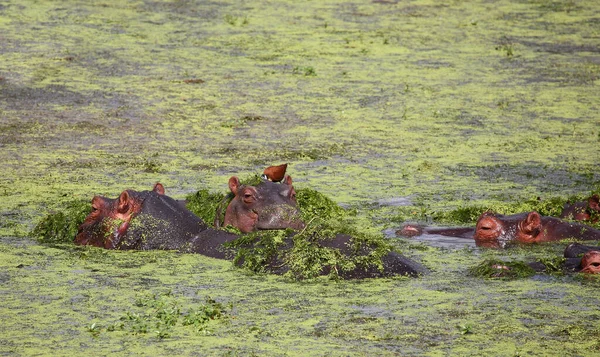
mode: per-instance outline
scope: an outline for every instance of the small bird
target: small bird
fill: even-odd
[[[276,166],[270,166],[266,168],[261,176],[263,179],[274,182],[279,182],[283,180],[284,179],[287,166],[287,164],[288,163]]]

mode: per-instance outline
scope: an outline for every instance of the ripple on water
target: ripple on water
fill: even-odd
[[[437,234],[430,234],[424,233],[422,235],[410,238],[405,238],[411,241],[422,242],[434,247],[442,248],[455,249],[462,249],[468,247],[472,248],[476,247],[475,242],[473,239],[454,237],[445,236]],[[384,235],[389,238],[396,237],[395,233],[396,229],[390,228],[383,231]],[[444,227],[435,227],[438,228],[446,228]]]

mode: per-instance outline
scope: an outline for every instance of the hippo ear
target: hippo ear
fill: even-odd
[[[588,204],[589,208],[594,209],[592,210],[599,211],[600,213],[600,196],[597,194],[595,194],[588,199]]]
[[[287,175],[286,175],[283,180],[283,184],[284,183],[288,185],[292,185],[292,180],[291,176]]]
[[[239,180],[236,176],[232,176],[229,180],[229,187],[231,191],[234,195],[237,195],[238,190],[241,185]]]
[[[130,196],[128,192],[129,191],[123,191],[120,196],[119,195],[118,202],[117,211],[120,213],[125,213],[129,210],[130,206]]]
[[[106,200],[104,197],[100,196],[94,196],[91,202],[92,206],[92,212],[100,210],[106,206]]]
[[[521,227],[524,233],[531,235],[536,235],[540,232],[541,228],[541,217],[538,212],[532,210],[522,222]]]
[[[164,195],[165,193],[165,189],[163,185],[159,182],[157,182],[154,186],[152,191],[160,195]]]

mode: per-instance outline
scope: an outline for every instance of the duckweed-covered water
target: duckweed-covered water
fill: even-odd
[[[0,2],[0,290],[0,355],[291,355],[424,355],[495,356],[600,355],[598,279],[552,272],[517,278],[482,278],[471,273],[483,261],[531,262],[561,256],[565,243],[489,252],[467,245],[448,245],[390,237],[395,247],[432,270],[426,277],[337,282],[323,278],[300,282],[273,275],[252,274],[225,261],[171,252],[115,252],[50,241],[42,244],[28,236],[32,229],[49,213],[100,194],[116,197],[123,189],[149,190],[159,180],[171,196],[180,199],[201,190],[225,195],[229,177],[259,174],[266,166],[287,162],[296,187],[314,189],[356,213],[356,224],[368,233],[392,232],[408,220],[434,225],[469,225],[487,207],[509,213],[533,207],[555,213],[564,201],[600,190],[600,118],[598,114],[600,93],[599,4],[595,1],[306,1],[8,1]]]

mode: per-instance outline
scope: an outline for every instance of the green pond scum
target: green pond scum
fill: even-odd
[[[532,356],[563,355],[600,356],[599,278],[553,271],[518,277],[475,276],[470,270],[491,262],[506,265],[541,261],[557,267],[567,241],[496,251],[473,248],[442,248],[404,239],[384,240],[380,231],[399,228],[405,220],[434,225],[472,225],[480,213],[489,209],[508,214],[534,209],[555,216],[564,203],[600,192],[600,119],[599,115],[600,79],[598,1],[510,0],[490,1],[273,1],[133,0],[79,1],[0,1],[0,297],[0,355],[213,355],[218,356],[283,355]],[[190,201],[190,208],[211,224],[231,176],[247,177],[286,161],[300,201],[312,201],[304,218],[315,217],[302,235],[349,229],[359,239],[374,239],[427,266],[431,273],[423,277],[351,281],[256,274],[228,262],[198,255],[159,251],[113,251],[72,245],[71,240],[94,195],[116,196],[125,189],[148,190],[161,181],[170,196]],[[291,255],[301,271],[338,259],[333,253],[299,246]],[[281,236],[274,233],[266,247],[278,244]],[[194,206],[190,195],[210,204]]]

